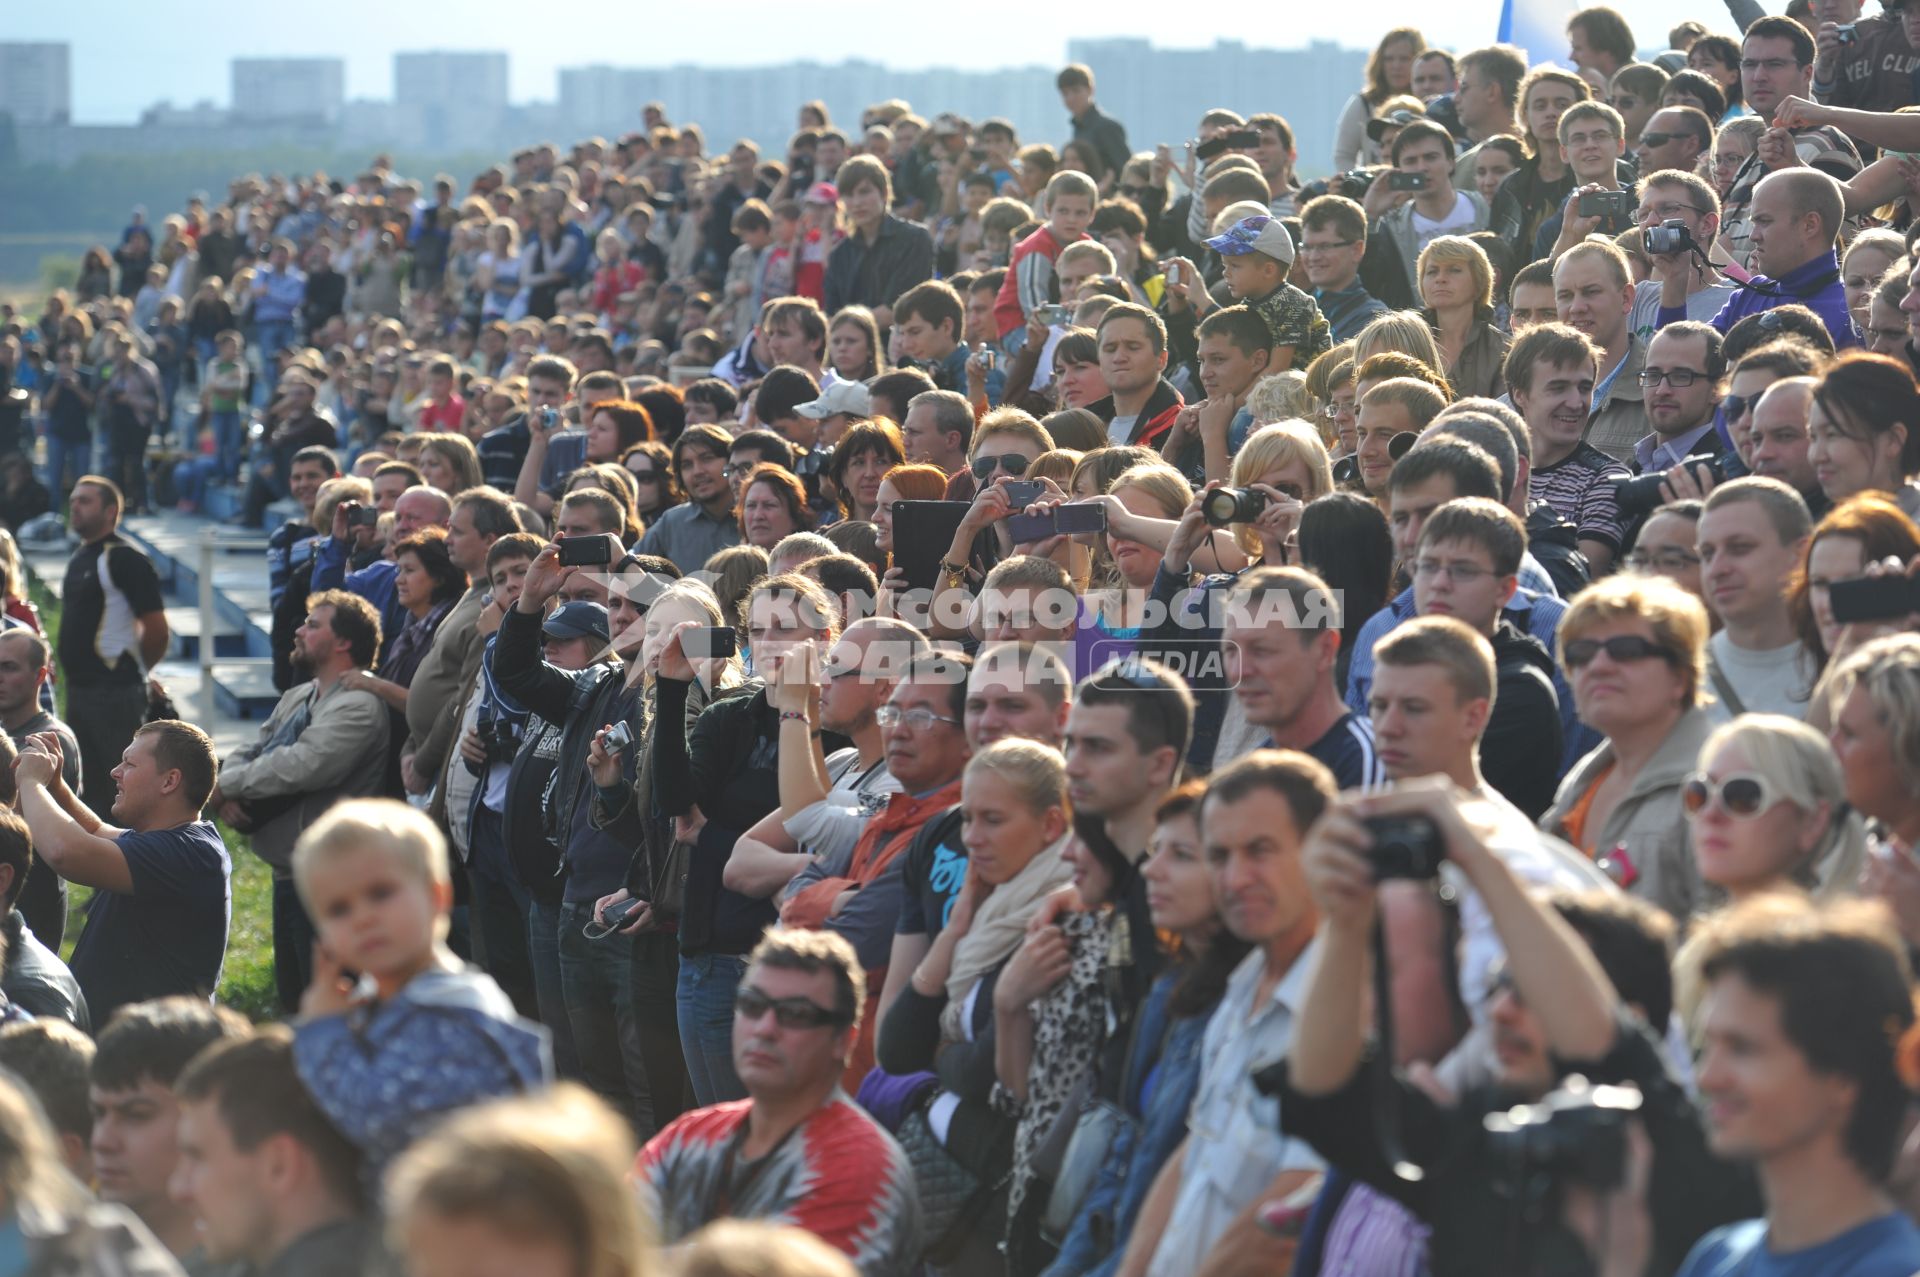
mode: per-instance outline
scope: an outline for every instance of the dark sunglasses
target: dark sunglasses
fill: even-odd
[[[838,1012],[822,1007],[806,998],[771,998],[751,986],[742,986],[736,993],[735,1012],[751,1021],[757,1021],[771,1009],[779,1026],[784,1029],[799,1030],[836,1026],[846,1022]]]
[[[1028,458],[1022,454],[1012,453],[975,457],[970,464],[971,471],[977,480],[985,482],[997,467],[1010,476],[1016,477],[1025,473],[1029,464]]]
[[[631,470],[627,472],[636,482],[647,483],[659,482],[663,476],[656,470]]]
[[[1694,773],[1685,783],[1681,792],[1683,808],[1689,816],[1700,815],[1717,794],[1720,805],[1729,815],[1743,819],[1757,816],[1773,805],[1776,797],[1766,779],[1756,774],[1742,773],[1731,775],[1717,783],[1703,773]]]
[[[1692,136],[1675,133],[1649,132],[1644,131],[1640,136],[1640,143],[1646,147],[1657,147],[1662,146],[1682,136]]]
[[[1671,662],[1677,659],[1673,651],[1638,635],[1619,635],[1604,640],[1578,639],[1566,642],[1562,650],[1565,662],[1569,669],[1583,668],[1603,650],[1616,665],[1656,658]]]
[[[1744,396],[1730,393],[1721,398],[1721,407],[1724,419],[1729,422],[1737,420],[1746,414],[1760,396],[1757,394]]]

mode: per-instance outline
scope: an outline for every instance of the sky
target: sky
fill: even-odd
[[[923,11],[946,18],[933,49],[924,20],[898,21],[903,5],[823,0],[680,3],[571,3],[545,9],[548,20],[529,20],[528,0],[453,0],[446,4],[412,5],[385,0],[322,0],[316,5],[262,6],[255,0],[200,0],[188,10],[127,0],[104,0],[91,20],[66,5],[7,0],[0,39],[70,42],[76,123],[132,122],[149,104],[168,99],[181,108],[207,98],[222,106],[229,100],[229,59],[242,56],[344,56],[348,98],[390,98],[394,52],[438,49],[509,50],[512,100],[554,100],[558,68],[598,62],[637,67],[690,63],[717,66],[764,65],[808,58],[830,63],[856,56],[909,68],[941,65],[969,69],[1061,62],[1069,39],[1076,35],[1141,36],[1167,46],[1209,46],[1218,38],[1236,38],[1256,47],[1297,47],[1317,38],[1368,47],[1388,28],[1420,26],[1429,42],[1460,51],[1493,40],[1499,19],[1499,0],[1439,6],[1414,0],[1378,0],[1360,7],[1365,27],[1341,21],[1350,8],[1275,0],[1214,10],[1195,30],[1169,29],[1165,4],[1114,0],[1095,6],[976,0],[936,0]],[[1644,47],[1664,43],[1665,32],[1681,16],[1697,16],[1713,30],[1734,29],[1718,0],[1676,5],[1644,0],[1614,0]],[[1572,12],[1571,0],[1521,0],[1543,9]],[[1234,33],[1225,16],[1271,17]],[[724,39],[712,31],[717,16],[724,19]],[[1096,33],[1086,27],[1092,13],[1101,19]]]

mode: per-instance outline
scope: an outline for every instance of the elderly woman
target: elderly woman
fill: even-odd
[[[1424,308],[1422,314],[1433,330],[1444,361],[1443,369],[1457,397],[1497,397],[1505,392],[1503,365],[1510,338],[1494,325],[1493,268],[1485,252],[1473,241],[1461,236],[1440,235],[1419,252],[1417,271]]]
[[[1699,757],[1712,722],[1701,704],[1709,630],[1705,608],[1697,597],[1664,578],[1626,574],[1591,585],[1572,601],[1558,629],[1559,661],[1574,692],[1579,720],[1603,734],[1603,742],[1567,775],[1540,826],[1592,856],[1619,885],[1683,920],[1696,910],[1702,889],[1688,844],[1681,792]]]
[[[800,480],[785,468],[769,461],[754,465],[743,486],[738,520],[743,542],[770,552],[785,537],[797,531],[811,531],[816,520],[807,503],[805,489]]]
[[[1699,768],[1682,786],[1681,801],[1688,818],[1696,863],[1702,880],[1735,903],[1764,892],[1789,888],[1825,896],[1855,893],[1866,861],[1864,828],[1860,816],[1846,804],[1844,779],[1832,748],[1821,734],[1802,722],[1779,715],[1748,714],[1720,727],[1707,739],[1699,758]]]

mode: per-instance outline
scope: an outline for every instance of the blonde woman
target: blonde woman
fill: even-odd
[[[444,432],[434,432],[424,437],[416,463],[425,482],[450,497],[468,489],[484,486],[485,480],[474,443],[463,435]]]
[[[1370,357],[1383,353],[1394,352],[1411,356],[1437,372],[1446,366],[1446,357],[1440,349],[1432,326],[1421,312],[1414,311],[1391,311],[1370,321],[1355,340],[1353,360],[1356,369],[1364,365]]]
[[[1506,390],[1502,370],[1510,339],[1494,323],[1492,266],[1481,246],[1462,236],[1440,236],[1429,242],[1419,255],[1417,270],[1424,308],[1421,314],[1436,336],[1439,352],[1444,362],[1431,365],[1444,371],[1456,397],[1498,397]]]
[[[1268,499],[1264,508],[1255,520],[1230,524],[1235,540],[1250,559],[1268,566],[1284,566],[1293,562],[1293,546],[1299,518],[1305,504],[1333,490],[1330,457],[1317,432],[1306,421],[1282,420],[1256,429],[1235,456],[1229,484],[1236,490],[1258,492]]]
[[[1251,415],[1251,422],[1254,429],[1279,421],[1311,418],[1314,414],[1315,402],[1307,387],[1308,375],[1304,370],[1292,369],[1283,372],[1273,373],[1259,379],[1249,391],[1245,406]]]

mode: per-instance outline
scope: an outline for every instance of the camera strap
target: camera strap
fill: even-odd
[[[1402,1109],[1399,1090],[1394,1084],[1395,1060],[1391,969],[1389,965],[1386,936],[1382,918],[1376,913],[1372,934],[1373,977],[1377,1048],[1370,1070],[1369,1084],[1374,1093],[1377,1130],[1381,1154],[1398,1178],[1415,1183],[1424,1178],[1424,1170],[1407,1157],[1402,1139]]]

